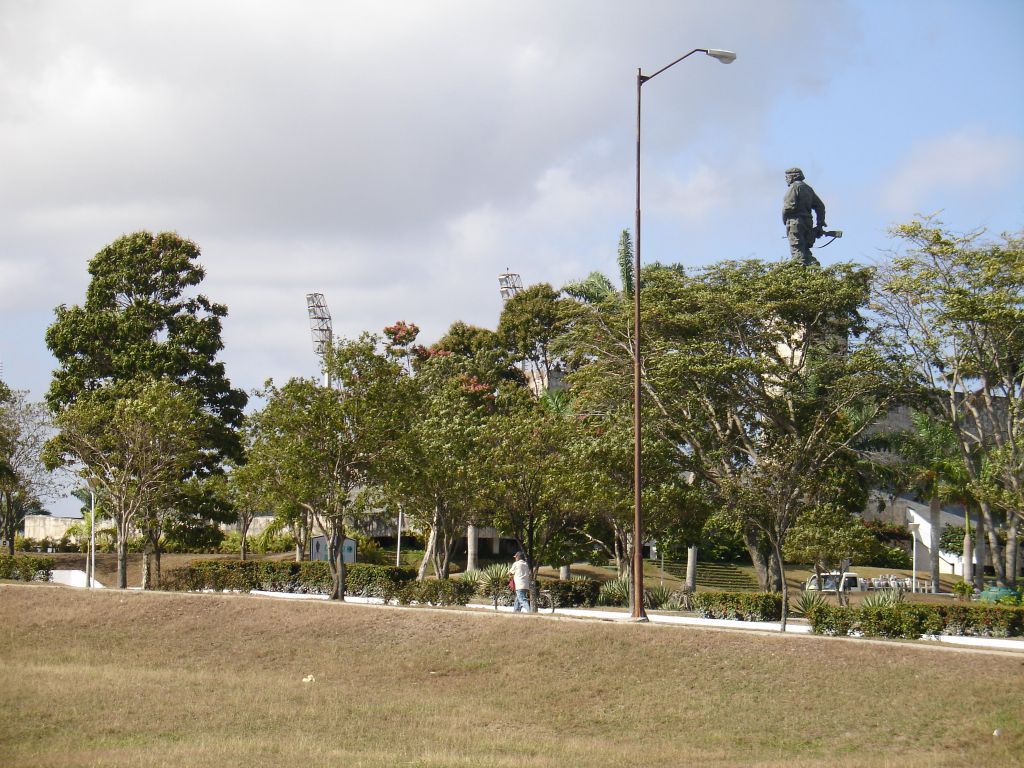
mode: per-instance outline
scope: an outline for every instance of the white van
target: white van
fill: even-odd
[[[834,592],[841,591],[845,592],[856,591],[864,591],[866,587],[865,583],[857,573],[851,572],[840,573],[836,572],[821,573],[821,584],[819,588],[817,575],[812,575],[806,583],[804,589],[813,591]]]

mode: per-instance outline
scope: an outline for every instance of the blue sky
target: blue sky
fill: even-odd
[[[788,254],[779,215],[786,167],[800,165],[828,207],[828,221],[847,235],[819,254],[822,261],[877,262],[889,246],[887,227],[935,211],[954,229],[1020,230],[1024,214],[1024,3],[1015,0],[906,0],[730,2],[498,2],[463,0],[420,2],[8,2],[0,3],[0,358],[5,382],[41,398],[54,363],[42,340],[55,306],[83,301],[88,258],[125,232],[175,230],[199,243],[208,275],[203,291],[229,307],[223,358],[235,384],[251,390],[265,379],[316,374],[303,295],[324,292],[338,333],[349,336],[402,319],[419,323],[430,342],[457,319],[493,328],[501,308],[495,277],[508,266],[529,282],[563,284],[596,269],[613,273],[618,232],[632,225],[636,68],[651,73],[694,47],[727,48],[739,54],[731,66],[695,55],[644,86],[644,259],[698,266],[726,258],[782,259]]]

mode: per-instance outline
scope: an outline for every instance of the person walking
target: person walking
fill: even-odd
[[[513,612],[519,612],[524,609],[529,612],[530,608],[529,593],[531,582],[531,571],[521,552],[517,551],[514,556],[514,560],[510,570],[510,574],[515,592],[513,607]]]

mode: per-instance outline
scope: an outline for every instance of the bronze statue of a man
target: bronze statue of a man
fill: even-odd
[[[785,172],[788,189],[784,198],[782,217],[787,230],[787,234],[793,259],[800,260],[803,265],[819,265],[818,261],[811,253],[811,248],[825,226],[825,205],[810,186],[804,182],[804,175],[800,168],[790,168]],[[812,217],[812,212],[817,217],[815,222]]]

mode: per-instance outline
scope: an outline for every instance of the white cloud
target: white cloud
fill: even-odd
[[[1006,186],[1020,172],[1024,153],[1024,142],[1018,136],[994,135],[978,130],[964,130],[922,141],[915,145],[903,161],[892,173],[882,192],[881,202],[889,212],[902,215],[929,211],[983,191],[989,194]]]

